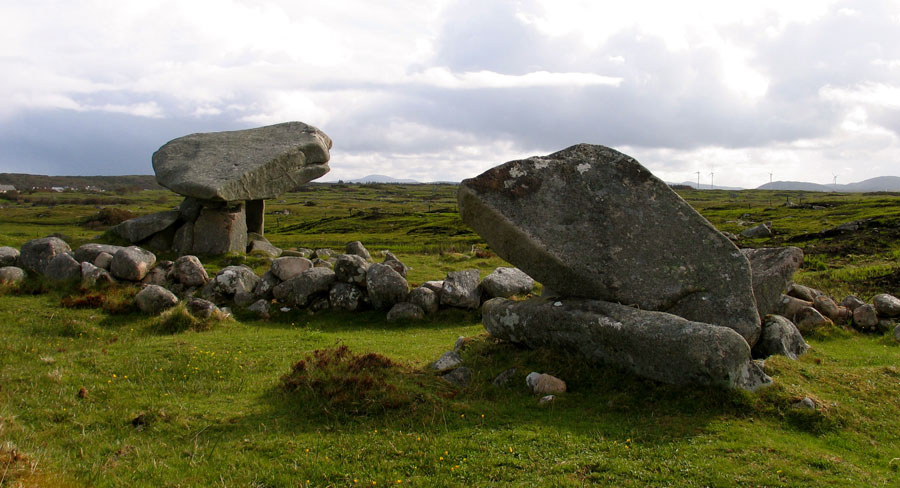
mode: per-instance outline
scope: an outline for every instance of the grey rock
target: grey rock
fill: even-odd
[[[6,246],[2,246],[0,249],[0,267],[13,266],[16,264],[19,257],[19,251],[12,247]]]
[[[812,302],[817,296],[824,295],[824,293],[816,289],[795,283],[790,286],[786,295],[791,296],[807,301]]]
[[[234,294],[233,301],[234,299],[234,304],[240,307],[246,307],[250,305],[256,301],[257,297],[252,292],[240,290]]]
[[[367,262],[373,262],[372,256],[363,244],[359,241],[354,241],[346,244],[345,250],[346,254],[356,255],[361,257]]]
[[[467,367],[461,366],[441,375],[441,378],[456,386],[463,387],[467,386],[471,382],[472,376],[472,372]]]
[[[220,255],[230,252],[244,253],[247,246],[247,232],[245,210],[242,204],[222,208],[204,207],[193,226],[191,253],[198,254]]]
[[[813,299],[813,307],[822,313],[826,317],[834,321],[838,320],[841,316],[840,307],[829,297],[825,295],[819,295]]]
[[[41,275],[45,274],[45,269],[53,258],[58,255],[70,252],[71,250],[68,244],[64,241],[56,237],[45,237],[28,241],[22,245],[20,250],[19,261],[20,266],[26,271],[35,273]]]
[[[311,304],[311,301],[319,295],[327,294],[335,280],[335,275],[333,271],[327,268],[312,268],[302,272],[293,278],[282,283],[275,288],[276,291],[281,287],[287,287],[287,293],[283,299],[286,304],[290,306],[294,306],[305,307]]]
[[[260,278],[249,267],[242,265],[236,266],[229,266],[219,271],[216,275],[214,279],[217,291],[228,296],[232,296],[239,292],[252,293]]]
[[[92,262],[92,264],[102,269],[109,270],[111,266],[113,258],[113,255],[106,252],[99,252]]]
[[[875,307],[871,304],[867,304],[856,308],[853,312],[853,325],[858,329],[864,331],[873,331],[877,329],[879,321]]]
[[[175,235],[179,226],[176,224],[154,234],[148,238],[137,243],[142,247],[157,251],[168,251],[172,249]]]
[[[81,265],[69,253],[62,253],[57,255],[50,261],[45,269],[44,275],[49,279],[53,281],[77,281],[81,280]]]
[[[111,284],[115,281],[107,270],[96,266],[86,261],[81,263],[81,275],[82,285],[88,288],[92,288],[101,285]]]
[[[430,289],[423,286],[412,289],[407,298],[407,301],[420,307],[424,312],[424,313],[429,315],[437,312],[439,308],[439,295]]]
[[[8,284],[17,283],[21,282],[25,280],[26,274],[24,270],[18,267],[12,266],[5,266],[0,268],[0,284]]]
[[[530,347],[548,347],[563,354],[577,356],[593,363],[609,364],[664,383],[713,385],[754,390],[771,382],[751,360],[751,349],[741,335],[730,328],[690,321],[678,316],[662,312],[646,311],[613,303],[596,300],[569,298],[555,301],[539,298],[518,302],[497,298],[485,302],[482,311],[485,328],[494,337]]]
[[[327,261],[331,259],[335,256],[335,252],[331,249],[325,248],[321,248],[313,251],[311,255],[312,258],[318,258]]]
[[[388,322],[420,320],[425,316],[424,312],[421,307],[415,304],[407,302],[402,302],[394,305],[388,313],[386,318]]]
[[[318,295],[310,300],[308,308],[309,312],[313,313],[330,309],[330,302],[327,296]]]
[[[278,258],[273,261],[270,270],[279,280],[284,281],[294,278],[304,271],[313,268],[313,264],[308,258],[288,256]]]
[[[176,231],[173,240],[172,249],[179,254],[183,255],[193,252],[194,221],[191,222],[187,222],[181,225]]]
[[[253,293],[258,297],[267,299],[272,297],[274,288],[282,282],[270,269],[262,275],[254,288]]]
[[[319,258],[314,258],[312,259],[313,267],[320,267],[324,268],[333,269],[333,265],[334,266],[332,261],[326,260]]]
[[[762,223],[747,229],[741,232],[740,236],[747,238],[766,238],[771,237],[774,235],[771,228],[769,224],[765,223]]]
[[[812,307],[813,303],[811,301],[807,301],[786,295],[782,295],[781,299],[777,308],[775,309],[774,313],[785,317],[792,321],[796,320],[797,313],[801,310],[808,307]]]
[[[501,386],[505,386],[509,381],[517,372],[517,368],[509,368],[498,375],[492,382],[492,384],[499,387]]]
[[[468,342],[465,336],[459,336],[455,342],[454,345],[453,351],[458,353],[462,351],[466,346]]]
[[[248,311],[252,312],[256,314],[262,318],[269,318],[270,314],[270,305],[268,301],[264,299],[259,299],[252,304],[248,307]]]
[[[145,276],[141,281],[142,284],[153,284],[169,288],[170,281],[168,278],[174,267],[172,261],[159,261]]]
[[[783,355],[795,359],[806,352],[809,348],[796,326],[790,320],[778,315],[767,315],[764,321],[759,341],[753,346],[752,353],[754,358],[764,359],[772,355]]]
[[[427,281],[422,284],[422,286],[429,289],[433,291],[439,295],[443,288],[443,280],[430,280],[432,281]]]
[[[458,353],[451,351],[450,351],[444,353],[429,366],[431,369],[443,372],[451,370],[461,366],[463,361],[461,357]]]
[[[136,246],[131,246],[121,249],[116,252],[111,263],[110,270],[111,274],[116,278],[131,281],[139,281],[144,278],[149,271],[156,262],[156,256],[151,252]]]
[[[760,322],[752,292],[750,266],[737,247],[660,180],[631,157],[606,147],[581,144],[547,156],[508,162],[460,184],[458,196],[462,220],[482,236],[498,255],[561,295],[633,304],[643,309],[668,312],[693,321],[727,326],[739,332],[750,343],[754,343],[760,331]]]
[[[336,282],[331,288],[329,292],[329,298],[332,309],[354,312],[363,309],[366,304],[366,296],[362,289],[355,285],[343,282]]]
[[[219,308],[213,302],[199,298],[189,298],[186,303],[186,307],[189,313],[194,316],[201,319],[207,319],[213,316],[217,312],[219,312]]]
[[[384,258],[383,264],[388,266],[395,270],[399,274],[404,278],[406,278],[408,274],[409,268],[397,258],[394,254],[389,251],[383,251],[385,259]]]
[[[840,306],[847,307],[851,312],[860,306],[865,305],[865,302],[855,296],[851,295],[846,297],[840,302]]]
[[[481,293],[478,286],[479,282],[479,271],[476,269],[467,269],[465,270],[449,272],[444,281],[440,297],[441,305],[464,308],[477,309],[481,304]]]
[[[807,333],[820,328],[833,325],[832,321],[823,315],[816,309],[812,307],[803,307],[796,313],[794,322],[801,333]]]
[[[873,297],[872,301],[878,316],[884,318],[891,318],[900,316],[900,299],[890,294],[882,293]]]
[[[179,213],[177,209],[140,216],[123,222],[110,228],[110,231],[128,241],[132,243],[138,243],[171,226],[179,219]]]
[[[329,150],[332,145],[330,138],[316,128],[300,122],[289,122],[265,127],[235,131],[193,134],[169,141],[153,154],[152,161],[157,180],[161,185],[183,195],[203,200],[240,201],[272,198],[328,173]]]
[[[893,332],[893,337],[895,341],[900,342],[900,325],[898,325],[894,327]],[[0,282],[3,282],[2,278],[3,268],[0,268]]]
[[[517,268],[505,267],[498,267],[481,281],[481,286],[485,293],[490,297],[494,297],[507,298],[516,295],[524,295],[531,292],[534,287],[534,280],[525,273]]]
[[[370,264],[363,257],[353,254],[341,254],[336,257],[334,264],[334,269],[336,277],[338,281],[360,285],[365,285],[366,281],[366,274]]]
[[[191,255],[185,255],[177,258],[174,264],[174,275],[176,280],[183,285],[190,287],[204,286],[210,279],[208,274],[198,257]]]
[[[777,248],[744,249],[740,250],[749,261],[752,275],[752,286],[757,305],[757,310],[761,318],[778,310],[781,297],[787,290],[792,281],[793,276],[802,264],[804,255],[802,250],[796,247],[782,247]]]
[[[367,271],[366,280],[366,285],[367,293],[371,302],[372,306],[378,309],[387,309],[398,303],[405,301],[409,292],[408,282],[398,273],[392,268],[383,264],[372,264]]]
[[[175,306],[178,302],[178,298],[168,290],[158,285],[148,285],[135,295],[135,301],[139,309],[146,314],[157,315],[170,308]]]
[[[890,319],[880,318],[877,327],[876,325],[876,330],[880,333],[884,334],[890,332],[895,326],[897,321]]]

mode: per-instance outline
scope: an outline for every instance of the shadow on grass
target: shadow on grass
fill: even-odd
[[[461,325],[476,325],[481,323],[481,317],[478,311],[458,309],[444,309],[421,320],[390,322],[386,320],[387,310],[369,310],[358,312],[351,312],[328,310],[310,314],[304,308],[286,313],[275,311],[270,319],[265,320],[256,318],[252,313],[236,311],[235,317],[245,325],[257,327],[291,329],[302,327],[307,327],[326,332],[355,332],[360,330],[383,331],[419,330],[421,329],[438,330],[457,328]]]

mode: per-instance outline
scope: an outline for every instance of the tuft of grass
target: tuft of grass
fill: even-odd
[[[180,301],[176,306],[162,312],[151,328],[158,333],[169,334],[173,334],[187,331],[202,332],[211,330],[217,325],[228,319],[222,311],[215,311],[209,318],[200,318],[193,315],[188,311],[184,301]]]
[[[79,287],[75,292],[64,295],[60,300],[60,305],[65,308],[99,308],[112,315],[123,315],[138,311],[134,299],[139,290],[136,286],[116,286],[104,288],[100,290],[91,290]]]

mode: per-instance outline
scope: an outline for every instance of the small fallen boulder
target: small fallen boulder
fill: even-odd
[[[383,253],[385,258],[382,264],[389,266],[393,269],[404,278],[407,277],[409,268],[397,258],[394,254],[389,251],[384,250]]]
[[[488,297],[495,298],[495,297],[506,298],[516,295],[524,295],[531,292],[534,287],[534,280],[525,273],[517,268],[507,267],[498,267],[491,273],[484,278],[481,283],[482,288]]]
[[[156,285],[148,285],[135,295],[135,302],[140,310],[147,314],[154,315],[158,315],[164,311],[175,306],[178,302],[177,297],[172,293],[163,287]]]
[[[772,229],[768,223],[762,223],[744,230],[739,234],[743,237],[752,239],[759,238],[768,238],[774,236]]]
[[[113,259],[113,255],[106,252],[99,252],[92,262],[92,264],[98,267],[109,271]]]
[[[795,360],[810,348],[804,340],[798,328],[790,320],[778,315],[767,315],[763,324],[761,335],[759,340],[752,350],[753,358],[764,359],[772,355],[783,355]]]
[[[449,351],[444,353],[430,365],[431,369],[443,372],[459,367],[463,361],[460,355],[457,352]]]
[[[529,374],[526,378],[526,382],[531,388],[533,393],[540,395],[560,394],[566,392],[566,383],[560,379],[548,374],[540,374],[535,372]]]
[[[270,318],[270,304],[267,300],[263,299],[259,299],[253,303],[248,307],[248,311],[254,313],[261,318],[266,319]]]
[[[21,282],[25,280],[26,274],[24,270],[18,267],[12,266],[0,267],[0,284],[12,284]]]
[[[156,262],[156,256],[151,252],[136,246],[131,246],[121,249],[116,252],[111,263],[110,271],[114,278],[137,282],[142,280],[147,274]]]
[[[805,308],[814,306],[813,305],[812,301],[807,301],[794,297],[782,294],[780,302],[773,313],[787,318],[792,321],[794,321],[799,311]]]
[[[137,243],[162,231],[170,227],[178,221],[180,215],[178,210],[171,210],[140,216],[120,223],[110,228],[111,232],[132,243]]]

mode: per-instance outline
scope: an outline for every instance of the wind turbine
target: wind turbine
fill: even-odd
[[[701,172],[699,171],[696,172],[697,178],[697,189],[699,190],[701,189],[700,184],[700,178]]]
[[[833,186],[835,186],[836,188],[837,175],[834,173],[832,173],[833,177]]]
[[[714,189],[714,172],[710,172],[710,182],[711,180],[710,187],[712,189]]]
[[[773,180],[773,173],[771,172],[769,172],[770,178],[770,185],[772,184]]]

